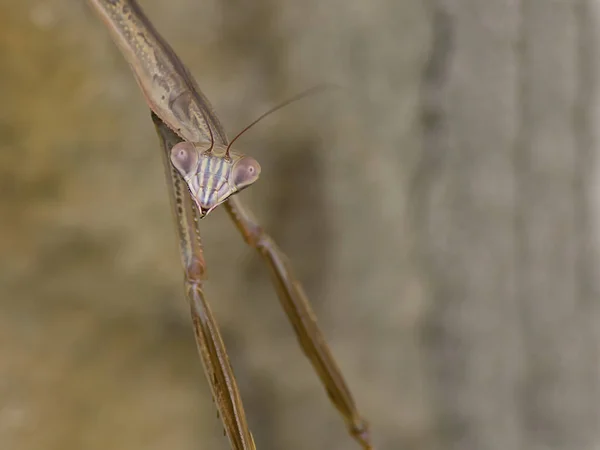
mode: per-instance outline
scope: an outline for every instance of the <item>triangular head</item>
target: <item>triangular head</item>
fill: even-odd
[[[184,179],[199,209],[202,218],[230,197],[254,183],[259,177],[261,169],[259,164],[254,158],[234,152],[219,144],[180,142],[171,149],[171,162]]]

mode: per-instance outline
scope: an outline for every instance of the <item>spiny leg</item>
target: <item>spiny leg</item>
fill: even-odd
[[[293,327],[303,351],[310,361],[321,380],[331,401],[344,418],[350,434],[358,441],[365,450],[372,450],[368,423],[360,415],[349,389],[317,323],[315,315],[300,283],[294,275],[290,262],[271,237],[267,234],[244,206],[238,197],[230,197],[224,205],[228,213],[247,244],[256,249],[265,261],[270,270],[281,303]]]
[[[227,436],[233,450],[255,450],[255,445],[249,429],[239,391],[218,326],[204,295],[202,284],[205,276],[206,268],[198,225],[200,215],[183,179],[169,161],[170,150],[181,140],[155,115],[151,114],[161,145],[171,204],[175,214],[180,251],[185,274],[185,288],[191,311],[197,346],[208,382]]]

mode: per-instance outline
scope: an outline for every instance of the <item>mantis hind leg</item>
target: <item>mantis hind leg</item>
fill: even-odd
[[[247,244],[256,249],[268,266],[282,306],[295,332],[303,352],[310,361],[326,390],[328,396],[345,421],[350,435],[366,450],[372,450],[368,423],[361,416],[349,389],[317,323],[316,318],[309,301],[300,283],[295,276],[289,260],[269,235],[265,233],[249,211],[244,208],[238,197],[231,197],[224,205],[232,220],[242,235]]]

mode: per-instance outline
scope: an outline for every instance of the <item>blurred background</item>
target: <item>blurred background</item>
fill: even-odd
[[[290,256],[314,306],[320,322],[380,450],[528,450],[547,449],[596,450],[600,448],[600,280],[598,273],[600,202],[598,59],[600,7],[594,0],[403,0],[169,0],[140,0],[142,7],[188,66],[215,107],[231,137],[270,107],[317,83],[333,82],[345,89],[311,97],[272,115],[238,141],[236,148],[257,158],[263,167],[261,181],[240,195]],[[0,1],[0,450],[228,449],[197,355],[182,286],[182,275],[156,135],[146,105],[123,58],[86,2],[61,0]],[[298,346],[260,261],[246,246],[222,210],[202,222],[209,273],[206,291],[223,330],[258,449],[357,449]]]

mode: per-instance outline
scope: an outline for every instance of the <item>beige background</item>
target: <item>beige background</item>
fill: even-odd
[[[258,158],[263,168],[260,182],[241,195],[291,258],[312,300],[320,321],[380,449],[545,449],[592,450],[600,447],[600,403],[598,314],[598,207],[596,62],[598,53],[595,1],[429,0],[278,0],[143,0],[140,4],[190,68],[232,135],[271,106],[319,82],[335,82],[346,89],[301,101],[270,117],[238,141],[238,148]],[[189,449],[228,449],[202,373],[191,332],[157,140],[142,97],[124,61],[85,1],[0,1],[0,450]],[[295,341],[260,261],[247,249],[221,210],[202,223],[210,275],[206,291],[222,327],[259,449],[356,449]]]

